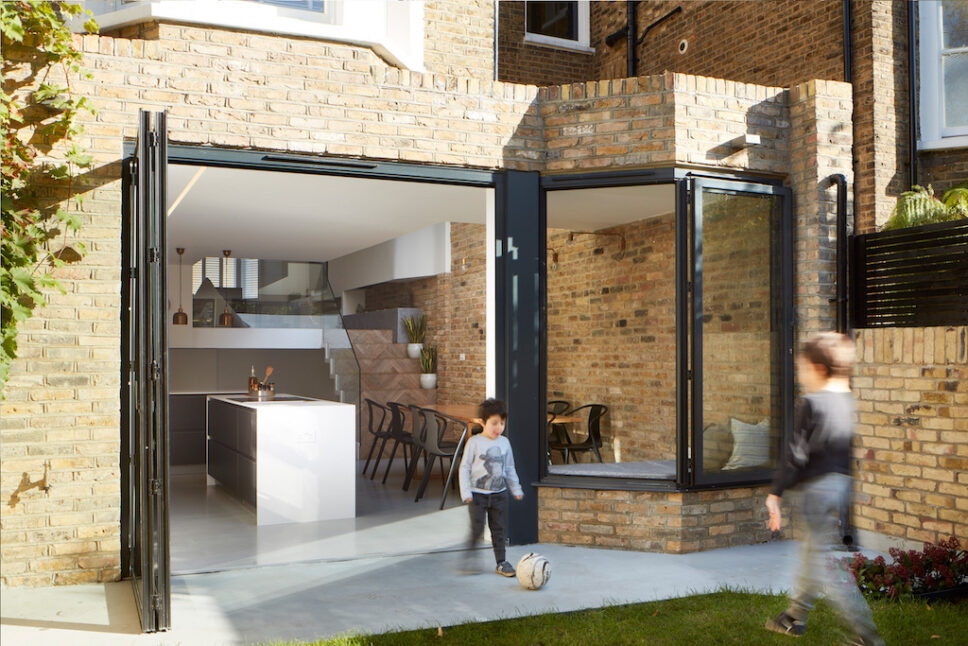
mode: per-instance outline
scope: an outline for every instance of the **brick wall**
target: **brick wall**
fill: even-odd
[[[858,487],[853,519],[863,545],[884,549],[887,545],[916,546],[926,541],[935,543],[950,536],[968,537],[968,349],[968,328],[962,327],[858,329],[858,368],[852,384],[857,398],[858,418],[856,448]]]
[[[494,80],[494,2],[490,0],[427,0],[424,4],[424,63],[426,71],[481,80]]]
[[[505,82],[532,84],[541,86],[586,81],[593,78],[593,55],[589,53],[570,51],[565,49],[525,42],[525,19],[524,2],[520,0],[503,0],[499,5],[498,51],[498,78]]]
[[[934,189],[936,196],[940,198],[944,193],[957,185],[968,182],[968,150],[962,149],[925,152],[919,153],[919,184],[924,186],[931,185]]]
[[[766,526],[767,516],[764,503],[769,488],[761,487],[695,492],[656,492],[610,491],[539,487],[539,542],[671,553],[685,553],[731,546],[763,542],[769,539],[770,533]]]
[[[640,36],[649,25],[677,7],[683,9],[649,31],[637,50],[637,75],[644,76],[670,71],[701,76],[713,77],[763,85],[788,87],[815,78],[844,80],[842,3],[837,0],[818,0],[806,3],[798,0],[774,0],[751,2],[729,0],[680,2],[663,0],[637,3],[637,28]],[[625,2],[592,2],[591,6],[592,44],[596,49],[594,79],[627,77],[627,42],[623,37],[610,48],[604,44],[605,37],[624,26],[627,20]],[[688,41],[685,53],[680,53],[679,45],[682,40]]]
[[[618,238],[579,234],[569,243],[567,230],[548,230],[549,266],[547,283],[548,321],[548,399],[565,399],[575,406],[590,403],[606,404],[610,409],[602,424],[604,462],[623,462],[674,458],[676,419],[674,214],[670,213],[602,231],[624,235],[626,250],[621,253]],[[551,254],[553,249],[558,255],[556,267]]]

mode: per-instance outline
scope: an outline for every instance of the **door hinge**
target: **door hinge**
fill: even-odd
[[[687,281],[687,291],[692,294],[694,287],[693,281]]]
[[[128,173],[131,178],[137,178],[137,173],[138,167],[137,158],[130,158],[126,165],[126,169]]]
[[[695,459],[691,456],[690,456],[687,461],[687,467],[688,471],[690,474],[695,472]]]
[[[137,278],[138,272],[136,267],[130,267],[128,270],[128,275],[129,279],[134,280],[138,279]]]
[[[158,381],[160,374],[160,369],[159,365],[157,361],[152,361],[149,367],[149,378],[153,381]]]
[[[162,601],[160,595],[152,595],[151,600],[151,608],[154,610],[160,610],[162,607]]]
[[[149,147],[153,147],[157,146],[157,134],[153,131],[149,131],[147,134],[147,140]]]
[[[160,258],[159,248],[155,247],[148,248],[148,258],[149,262],[158,262]]]
[[[150,491],[151,495],[156,495],[160,494],[161,490],[161,484],[160,480],[156,479],[150,479]]]
[[[687,370],[686,372],[686,376],[688,380],[692,380],[693,378],[693,371],[691,370]]]

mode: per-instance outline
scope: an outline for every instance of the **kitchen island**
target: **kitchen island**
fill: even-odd
[[[254,508],[257,525],[264,525],[355,518],[356,413],[355,405],[290,395],[277,395],[274,400],[260,401],[246,395],[212,395],[207,398],[207,474],[231,494]]]

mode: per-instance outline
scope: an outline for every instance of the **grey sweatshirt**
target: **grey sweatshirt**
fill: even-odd
[[[493,440],[488,439],[482,433],[471,437],[465,445],[459,471],[460,499],[465,500],[471,497],[472,492],[488,494],[501,492],[509,488],[512,494],[518,496],[523,494],[515,468],[510,444],[507,438],[502,435]]]

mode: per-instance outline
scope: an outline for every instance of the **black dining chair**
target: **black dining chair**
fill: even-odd
[[[362,472],[365,475],[377,445],[381,444],[374,467],[374,472],[379,461],[386,443],[389,437],[389,433],[387,429],[388,416],[390,412],[387,407],[371,399],[367,398],[365,399],[368,409],[368,432],[374,437],[366,460]]]
[[[442,482],[446,479],[444,460],[449,458],[453,467],[458,445],[458,442],[443,440],[449,423],[446,417],[431,409],[422,408],[421,413],[425,420],[422,434],[419,439],[415,438],[423,454],[428,460],[424,470],[422,479],[414,500],[418,501],[422,498],[427,486],[435,462],[439,460]],[[416,466],[416,460],[413,460],[411,466],[411,478]]]
[[[440,505],[441,510],[444,508],[447,496],[454,482],[454,475],[457,470],[462,457],[462,452],[467,440],[471,434],[470,425],[465,421],[459,420],[450,416],[438,413],[438,417],[446,421],[447,425],[442,431],[442,436],[453,435],[459,432],[459,438],[452,457],[450,468],[443,489]]]
[[[426,468],[428,460],[427,456],[422,449],[422,440],[426,423],[420,406],[410,404],[408,406],[411,422],[411,435],[413,442],[411,461],[402,488],[404,491],[408,491],[414,474],[416,470],[416,465],[418,458],[422,457]]]
[[[405,472],[409,472],[410,463],[413,459],[413,453],[414,441],[412,435],[405,429],[406,406],[396,402],[387,402],[387,406],[391,412],[390,423],[388,430],[389,438],[394,441],[382,481],[385,485],[398,446],[403,445]],[[411,454],[408,460],[408,448]]]
[[[578,460],[577,456],[573,456],[574,453],[584,451],[593,451],[599,462],[603,462],[599,449],[602,445],[600,426],[601,419],[608,411],[607,406],[599,404],[587,404],[567,412],[570,417],[578,413],[584,409],[588,409],[587,426],[587,436],[582,440],[574,442],[553,441],[549,440],[548,449],[562,452],[564,456],[564,463],[568,463],[570,457],[574,457],[576,464]]]
[[[554,417],[562,415],[568,411],[571,407],[570,401],[562,400],[551,400],[547,402],[547,411],[550,417],[549,424],[549,438],[553,441],[571,443],[571,439],[564,424],[558,423],[554,421]]]

